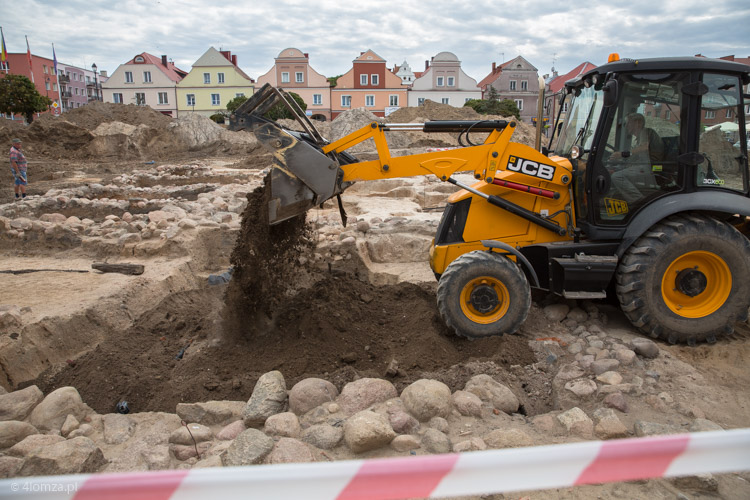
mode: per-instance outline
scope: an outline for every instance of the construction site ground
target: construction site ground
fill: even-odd
[[[308,213],[306,232],[299,237],[306,252],[284,254],[290,269],[265,314],[246,314],[249,307],[266,308],[268,297],[246,297],[226,283],[234,252],[255,237],[246,208],[272,161],[250,138],[225,139],[230,132],[205,122],[193,127],[205,131],[184,133],[174,123],[129,107],[127,117],[102,108],[67,120],[46,117],[40,125],[0,127],[0,141],[22,135],[29,160],[29,199],[15,202],[7,169],[0,199],[0,383],[8,392],[36,384],[45,395],[62,386],[76,387],[84,402],[99,414],[113,413],[118,402],[127,400],[132,412],[174,412],[177,403],[248,400],[260,375],[277,369],[289,387],[310,376],[328,380],[339,389],[358,378],[386,378],[400,391],[419,379],[437,379],[457,392],[474,375],[485,373],[511,387],[522,402],[518,418],[527,419],[576,406],[591,412],[603,403],[594,396],[573,401],[554,387],[559,368],[581,357],[568,347],[578,325],[546,314],[548,306],[561,302],[538,293],[526,322],[517,334],[472,341],[452,335],[439,318],[435,297],[437,284],[427,262],[426,249],[451,187],[434,179],[419,178],[357,184],[343,195],[349,220],[343,227],[337,206],[330,202]],[[750,325],[743,323],[715,345],[673,346],[658,342],[659,357],[640,364],[642,372],[622,368],[621,374],[655,386],[630,397],[628,410],[619,417],[631,431],[637,421],[661,422],[686,430],[695,418],[710,420],[725,429],[750,427],[750,369]],[[608,498],[648,496],[666,498],[748,498],[750,473],[720,475],[694,484],[648,481],[528,494],[530,498]],[[605,336],[625,343],[640,336],[611,300],[567,306],[589,309]],[[455,145],[450,138],[413,139],[397,144],[397,154]],[[102,273],[91,269],[94,262],[142,264],[143,274]],[[243,272],[263,261],[282,261],[277,249],[250,245],[255,253]],[[362,121],[352,123],[323,125],[335,138]],[[568,441],[553,431],[542,444]],[[362,144],[358,154],[365,159],[375,154]],[[533,131],[522,129],[517,133],[528,143]],[[404,114],[399,122],[421,118]],[[53,222],[47,214],[60,214],[63,218]],[[447,110],[441,119],[458,119]],[[86,197],[90,201],[76,204],[71,200]]]

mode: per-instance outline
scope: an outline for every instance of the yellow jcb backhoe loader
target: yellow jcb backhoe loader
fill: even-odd
[[[462,189],[449,199],[429,253],[431,267],[438,278],[437,304],[442,320],[460,336],[476,338],[515,332],[529,314],[532,287],[573,299],[602,299],[614,293],[627,317],[644,333],[674,343],[715,342],[720,336],[732,332],[736,322],[747,320],[750,303],[750,194],[745,113],[749,104],[750,66],[727,61],[702,58],[614,59],[566,84],[549,144],[555,148],[535,148],[511,142],[515,121],[429,121],[423,124],[387,124],[374,122],[334,142],[324,140],[293,99],[285,91],[265,85],[232,116],[231,128],[251,130],[276,159],[270,177],[269,223],[274,224],[300,214],[344,192],[353,182],[431,174]],[[417,129],[430,132],[455,132],[466,147],[392,158],[384,132]],[[263,116],[279,102],[293,112],[305,132],[289,131]],[[375,141],[378,159],[360,162],[346,150],[370,137]],[[459,183],[452,174],[471,170],[477,180],[472,186]],[[477,133],[487,134],[485,141],[474,145],[470,136]]]

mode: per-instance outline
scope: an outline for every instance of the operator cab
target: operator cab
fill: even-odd
[[[749,196],[746,115],[750,102],[747,86],[750,81],[750,66],[728,61],[702,58],[662,58],[636,61],[622,60],[603,65],[566,84],[568,112],[554,151],[557,155],[570,159],[575,169],[574,187],[577,223],[587,237],[594,240],[620,239],[633,221],[649,210],[669,211],[665,204],[669,202],[690,210],[690,203],[706,196],[689,198],[692,194],[711,192],[718,211],[731,213],[731,202],[738,195]]]

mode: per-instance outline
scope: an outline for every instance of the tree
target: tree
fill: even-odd
[[[238,96],[232,99],[228,102],[226,106],[227,110],[230,114],[235,112],[242,104],[248,100],[248,97],[244,96]]]
[[[39,94],[34,85],[28,78],[22,75],[6,74],[4,78],[0,79],[0,112],[24,115],[29,124],[32,122],[34,113],[48,110],[53,101],[47,97]]]
[[[288,119],[296,119],[295,115],[291,113],[284,103],[278,103],[263,116],[272,120],[276,120],[285,118]],[[294,99],[303,111],[306,111],[307,105],[299,95],[293,92],[286,93]]]
[[[483,100],[477,99],[472,99],[467,101],[464,106],[473,108],[477,113],[487,115],[485,114],[507,116],[512,116],[519,120],[520,120],[520,111],[515,101],[508,99],[498,100],[497,92],[492,92],[493,87],[490,87],[488,94],[488,99]]]
[[[328,77],[327,80],[330,83],[332,88],[336,87],[337,85],[337,81],[342,75],[338,75],[333,77]]]

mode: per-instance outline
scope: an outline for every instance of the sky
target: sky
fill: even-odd
[[[255,80],[270,69],[281,51],[291,46],[309,54],[312,68],[328,77],[345,73],[362,51],[370,49],[386,60],[389,69],[408,61],[413,71],[424,71],[425,61],[444,51],[453,52],[461,62],[463,71],[478,81],[489,75],[493,61],[500,64],[521,55],[538,69],[540,75],[550,74],[553,67],[563,75],[585,60],[596,65],[605,63],[610,52],[634,59],[653,57],[694,55],[750,57],[750,0],[622,0],[571,2],[556,0],[429,0],[378,0],[365,2],[357,0],[127,0],[2,0],[2,27],[8,53],[26,52],[26,34],[33,54],[51,58],[53,42],[58,62],[90,69],[92,62],[109,74],[139,53],[147,52],[158,57],[165,54],[180,68],[189,72],[193,63],[211,46],[237,54],[239,67]]]

